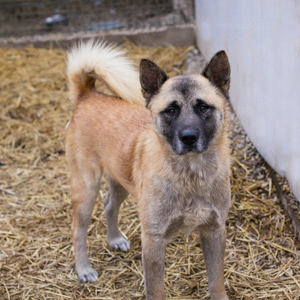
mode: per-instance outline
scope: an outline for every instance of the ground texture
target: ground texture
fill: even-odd
[[[102,210],[107,187],[104,181],[93,215],[89,232],[89,251],[92,263],[100,275],[99,281],[92,284],[80,284],[75,276],[71,237],[71,212],[69,183],[64,146],[65,126],[71,115],[73,108],[68,98],[65,70],[66,52],[62,50],[29,48],[23,49],[2,49],[0,51],[0,299],[142,299],[144,294],[141,260],[140,230],[134,200],[130,198],[123,204],[120,221],[121,229],[131,241],[131,249],[127,254],[112,251],[107,244],[105,234],[105,222]],[[242,129],[235,115],[231,113],[232,163],[232,204],[227,223],[227,244],[225,262],[226,288],[231,299],[298,299],[300,291],[300,247],[289,217],[279,204],[268,169]],[[189,237],[179,237],[169,244],[167,251],[165,282],[166,294],[169,299],[208,299],[206,272],[198,236],[192,233]],[[183,71],[184,62],[191,48],[140,48],[127,43],[128,52],[136,62],[143,57],[151,58],[164,68],[170,76]],[[289,193],[288,185],[283,181],[284,192]]]

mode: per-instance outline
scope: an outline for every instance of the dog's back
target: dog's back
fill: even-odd
[[[66,148],[72,178],[80,171],[91,181],[105,173],[118,180],[132,193],[131,180],[132,154],[137,138],[142,131],[151,124],[150,112],[143,105],[143,98],[138,81],[138,73],[131,62],[124,55],[124,51],[102,43],[90,42],[73,48],[69,55],[68,66],[68,73],[70,97],[75,104],[75,111],[67,129]],[[120,97],[112,97],[96,91],[95,84],[96,79],[101,79]],[[97,164],[92,162],[97,160]]]
[[[75,169],[79,167],[82,173],[90,172],[97,177],[101,176],[103,172],[114,178],[118,178],[121,184],[125,186],[132,193],[131,182],[131,170],[134,148],[138,137],[143,130],[151,124],[150,114],[146,109],[139,105],[126,102],[117,98],[99,94],[95,92],[87,93],[87,98],[82,97],[81,102],[77,104],[74,114],[67,130],[66,146],[70,169]],[[77,172],[71,170],[72,175]]]

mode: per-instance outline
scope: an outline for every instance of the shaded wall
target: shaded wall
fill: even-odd
[[[217,50],[225,49],[229,57],[232,69],[231,100],[234,108],[251,140],[269,164],[280,174],[287,177],[291,187],[296,196],[300,201],[300,1],[294,0],[254,0],[250,1],[240,0],[195,0],[198,46],[208,60]]]

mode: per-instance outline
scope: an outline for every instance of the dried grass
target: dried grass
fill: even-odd
[[[134,202],[131,198],[123,204],[121,215],[121,228],[131,241],[131,249],[128,253],[114,252],[107,246],[105,234],[105,220],[102,212],[103,201],[97,202],[89,231],[89,251],[92,262],[100,274],[99,280],[92,284],[80,284],[75,275],[70,233],[71,213],[68,174],[64,153],[64,128],[72,112],[72,107],[68,97],[65,70],[66,51],[29,48],[23,49],[2,49],[0,51],[0,241],[0,299],[142,299],[144,294],[141,258],[140,231]],[[300,288],[299,244],[289,219],[278,203],[275,192],[266,167],[233,115],[232,120],[233,153],[232,180],[232,206],[227,223],[227,245],[225,263],[226,287],[232,299],[298,299]],[[188,237],[177,238],[167,248],[165,285],[169,299],[208,299],[206,272],[197,234],[192,234]],[[188,49],[170,47],[149,49],[126,44],[136,62],[142,57],[151,57],[171,75],[178,73]],[[105,198],[107,189],[105,181],[99,197]]]

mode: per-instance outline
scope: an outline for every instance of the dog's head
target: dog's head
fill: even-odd
[[[202,75],[178,76],[169,79],[165,72],[159,68],[156,64],[149,60],[143,59],[140,65],[140,80],[143,94],[146,101],[146,105],[152,113],[156,132],[169,143],[172,149],[176,154],[195,153],[201,153],[208,149],[213,140],[219,136],[223,126],[226,98],[228,98],[228,94],[230,79],[230,68],[227,56],[224,51],[220,51],[213,57],[204,70]]]

